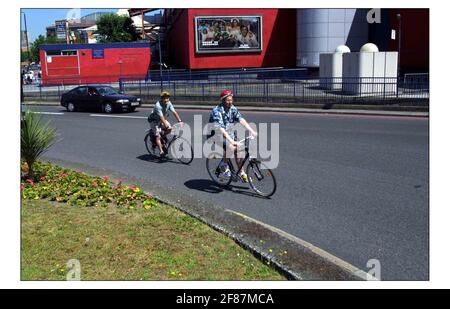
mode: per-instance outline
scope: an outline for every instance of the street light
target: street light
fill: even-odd
[[[161,92],[163,91],[163,87],[162,70],[162,62],[161,41],[160,34],[158,31],[157,36],[158,34],[158,38],[159,56],[160,74],[160,90]]]
[[[397,14],[396,16],[398,23],[398,38],[397,45],[398,55],[397,74],[397,88],[396,86],[397,98],[399,94],[399,84],[401,75],[400,72],[401,68],[400,64],[401,56],[401,14]]]
[[[120,67],[119,76],[119,90],[122,91],[123,91],[122,82],[122,76],[121,78],[122,74],[122,59],[119,59],[118,63]]]

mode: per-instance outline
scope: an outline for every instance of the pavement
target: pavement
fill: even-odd
[[[377,259],[382,263],[382,280],[428,280],[428,119],[422,116],[406,117],[395,115],[334,115],[285,112],[276,114],[271,112],[249,112],[245,114],[254,123],[280,123],[280,153],[282,157],[275,173],[280,185],[276,194],[270,199],[262,199],[254,196],[249,188],[238,184],[226,190],[213,185],[206,174],[203,159],[194,159],[190,166],[152,160],[142,142],[149,108],[142,108],[135,112],[113,115],[78,113],[67,113],[62,107],[43,106],[35,108],[50,118],[60,134],[61,140],[45,154],[45,158],[59,165],[82,170],[94,175],[108,175],[137,184],[163,201],[188,213],[227,235],[265,261],[275,266],[291,280],[358,280],[373,279],[366,273],[368,260]],[[194,115],[208,116],[207,110],[188,110],[183,113],[183,120],[190,123]]]
[[[238,105],[239,110],[246,111],[274,112],[291,113],[297,113],[349,115],[369,115],[419,117],[429,117],[428,107],[418,106],[395,106],[373,105],[342,105],[336,104],[330,107],[326,107],[326,105],[315,105],[317,106],[302,104],[309,107],[293,107],[294,104],[281,104],[275,103],[269,105],[266,103],[242,103]],[[178,109],[195,110],[211,110],[212,106],[211,104],[189,102],[189,104],[184,104],[178,101],[176,105]],[[28,101],[23,103],[25,105],[36,106],[60,106],[60,102],[44,101]],[[149,104],[142,104],[142,108],[149,108],[154,105]]]

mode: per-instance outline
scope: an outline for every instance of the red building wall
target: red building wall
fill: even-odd
[[[391,29],[398,30],[398,21],[396,15],[401,13],[401,50],[400,65],[409,69],[429,69],[429,9],[389,9],[389,18]],[[389,40],[389,49],[392,51],[397,51],[398,49],[396,40]]]
[[[169,52],[174,65],[194,69],[227,68],[262,67],[284,66],[283,67],[295,66],[296,62],[296,11],[293,9],[185,9],[175,20],[172,28],[168,31],[167,36]],[[262,31],[263,39],[263,47],[261,52],[237,53],[203,54],[197,54],[195,51],[195,39],[194,18],[197,16],[238,16],[241,15],[261,15],[263,27]]]
[[[142,45],[122,44],[84,44],[62,45],[42,45],[40,51],[40,56],[42,72],[42,85],[99,83],[118,82],[120,77],[123,79],[142,79],[146,77],[150,63],[151,55],[150,46],[144,47]],[[56,50],[78,50],[77,56],[47,56],[46,52]],[[97,58],[93,57],[94,50],[103,50],[103,58]]]

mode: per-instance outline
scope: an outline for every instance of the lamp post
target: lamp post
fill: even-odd
[[[397,74],[397,88],[396,86],[397,98],[399,94],[399,84],[401,75],[400,72],[401,68],[400,64],[401,56],[401,14],[397,14],[396,16],[398,23],[398,36],[397,47],[398,55]]]
[[[162,93],[163,89],[163,85],[162,72],[162,60],[161,41],[160,34],[158,31],[158,40],[159,56],[160,74],[160,90]]]
[[[123,91],[122,82],[122,59],[119,59],[118,63],[120,67],[119,68],[119,90],[122,91]]]

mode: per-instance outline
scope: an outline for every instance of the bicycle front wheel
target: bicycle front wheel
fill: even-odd
[[[249,162],[246,170],[248,178],[249,183],[252,189],[259,195],[265,197],[269,197],[273,195],[277,189],[277,185],[275,177],[272,171],[265,165],[261,162],[254,160]]]
[[[191,145],[189,141],[183,137],[177,137],[176,139],[171,142],[169,147],[169,151],[172,157],[177,159],[177,160],[183,164],[190,164],[193,160],[194,155],[192,146]]]

